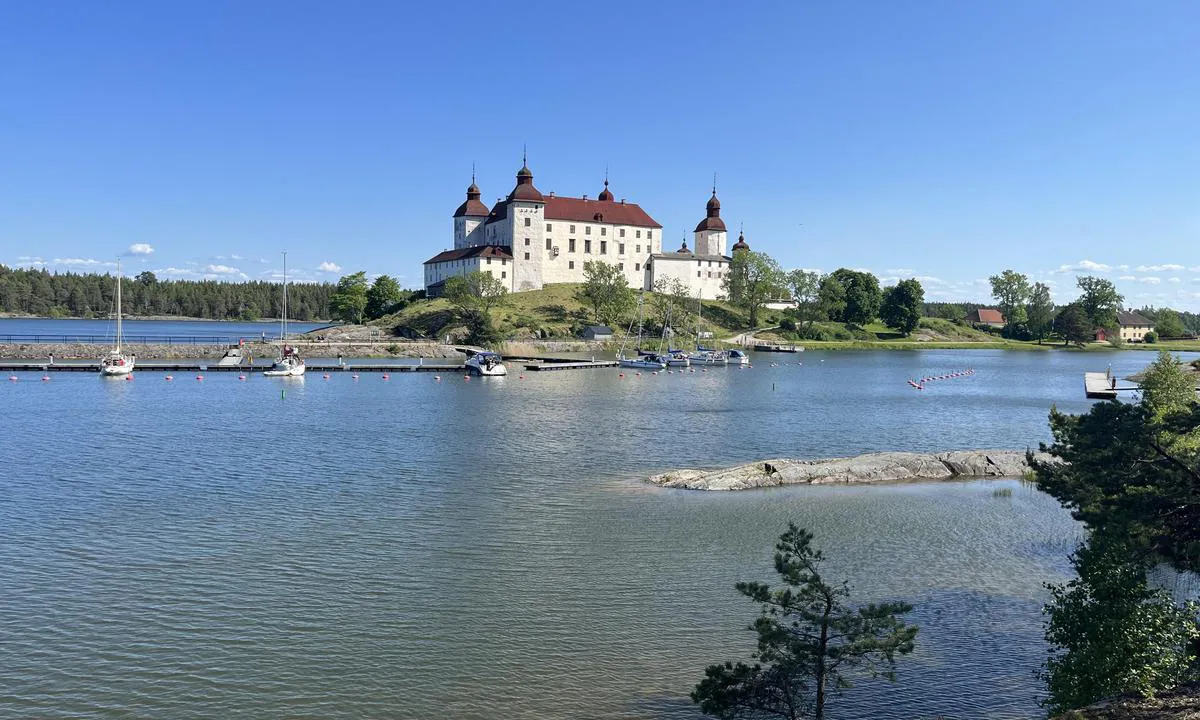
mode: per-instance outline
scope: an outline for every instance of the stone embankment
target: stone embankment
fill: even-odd
[[[728,491],[801,484],[856,484],[991,477],[1021,477],[1028,469],[1025,452],[1008,450],[981,450],[932,453],[888,452],[872,453],[853,457],[806,460],[792,459],[774,459],[724,469],[708,470],[687,469],[677,470],[651,476],[649,482],[663,487],[694,490]]]

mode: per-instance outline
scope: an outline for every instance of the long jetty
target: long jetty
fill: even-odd
[[[347,371],[400,373],[405,372],[464,372],[468,369],[464,363],[396,362],[369,360],[318,359],[305,359],[306,369],[316,372]],[[239,358],[240,362],[223,362],[219,359],[148,359],[136,361],[135,372],[252,372],[270,369],[274,362],[273,358]],[[101,361],[77,359],[56,360],[52,363],[39,359],[0,359],[0,372],[99,372]],[[520,363],[527,371],[574,370],[618,367],[617,361],[546,358],[512,356],[504,358],[507,362]]]

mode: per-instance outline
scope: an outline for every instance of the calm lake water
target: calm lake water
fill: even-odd
[[[188,320],[151,320],[125,319],[123,323],[123,335],[134,341],[162,338],[168,336],[179,338],[211,339],[222,342],[235,342],[238,337],[256,337],[265,333],[268,338],[278,337],[280,330],[279,321],[245,322]],[[79,337],[84,342],[91,342],[99,338],[112,338],[115,332],[115,320],[97,319],[0,318],[0,342],[7,342],[12,336],[20,336],[20,341],[60,342],[65,335],[68,343]],[[300,333],[329,326],[329,323],[289,322],[289,333]]]
[[[847,577],[858,600],[906,599],[921,630],[916,654],[902,661],[897,685],[867,681],[832,705],[834,718],[1024,718],[1038,712],[1042,583],[1063,580],[1078,528],[1054,501],[1011,480],[873,487],[807,487],[729,494],[661,490],[643,483],[652,471],[684,466],[716,466],[775,456],[830,456],[885,449],[1022,448],[1047,439],[1047,409],[1086,410],[1081,373],[1087,369],[1133,372],[1154,358],[1150,353],[1075,354],[929,351],[758,356],[754,368],[623,378],[615,370],[539,373],[481,380],[413,374],[285,381],[213,373],[201,383],[143,371],[133,383],[68,372],[1,383],[0,458],[0,718],[699,718],[686,695],[710,662],[747,657],[755,608],[731,587],[742,578],[772,580],[770,546],[790,519],[815,531],[833,577]],[[914,391],[905,379],[967,368],[977,374]]]

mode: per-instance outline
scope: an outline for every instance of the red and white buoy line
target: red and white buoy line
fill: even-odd
[[[918,390],[924,390],[926,384],[935,381],[947,380],[971,376],[976,373],[972,368],[960,371],[936,376],[927,376],[917,380],[911,379],[907,381],[910,386]]]

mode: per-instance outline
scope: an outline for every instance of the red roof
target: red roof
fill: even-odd
[[[654,228],[663,227],[651,217],[638,204],[556,196],[545,197],[545,206],[544,215],[546,220],[556,220],[582,222],[601,222],[610,224]]]
[[[993,309],[982,308],[973,312],[976,316],[974,322],[992,324],[1005,324],[1004,317],[1000,311]]]
[[[513,259],[510,246],[483,245],[444,251],[427,260],[424,264],[444,262],[477,257],[492,257],[508,259]]]

